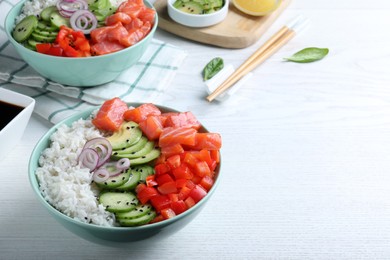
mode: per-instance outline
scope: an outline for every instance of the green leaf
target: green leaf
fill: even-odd
[[[286,58],[284,58],[288,61],[296,62],[301,63],[306,63],[313,62],[319,60],[323,58],[328,54],[329,50],[330,49],[325,48],[321,48],[311,47],[310,48],[306,48],[301,50],[302,51],[297,52],[290,57]]]
[[[214,58],[204,67],[202,74],[203,74],[203,80],[205,81],[210,79],[223,69],[224,65],[223,59],[218,57]]]

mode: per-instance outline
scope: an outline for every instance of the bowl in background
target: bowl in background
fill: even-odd
[[[103,84],[111,81],[118,77],[120,73],[135,64],[142,56],[151,42],[158,24],[158,14],[155,15],[155,21],[151,30],[147,36],[139,42],[134,45],[120,51],[105,55],[79,58],[59,57],[42,54],[31,50],[16,42],[12,36],[12,31],[15,24],[15,19],[19,14],[25,2],[30,0],[24,0],[15,5],[8,14],[5,21],[5,28],[7,36],[9,40],[23,60],[44,77],[55,82],[66,85],[82,87],[88,87]],[[154,8],[149,2],[144,1],[147,7]]]
[[[4,158],[9,151],[19,142],[23,134],[33,111],[35,104],[35,100],[32,98],[10,90],[2,88],[0,88],[0,110],[2,115],[0,117],[1,122],[0,129],[0,160]]]
[[[212,187],[208,192],[206,196],[193,206],[182,213],[170,219],[155,223],[136,227],[106,227],[80,222],[60,212],[47,202],[40,192],[38,180],[35,173],[38,166],[38,161],[41,154],[50,144],[50,137],[56,131],[58,127],[64,124],[70,125],[75,121],[81,118],[86,119],[96,108],[91,108],[83,112],[78,113],[60,122],[51,128],[38,142],[32,152],[29,163],[28,172],[29,180],[35,195],[39,201],[49,213],[49,214],[69,231],[88,241],[109,246],[117,247],[126,246],[132,243],[144,240],[155,241],[166,237],[173,234],[181,229],[193,220],[201,211],[214,193],[219,183],[221,162],[220,162],[215,170],[215,181]],[[163,112],[178,112],[167,107],[157,106]],[[132,103],[128,105],[138,107],[140,103]],[[203,126],[200,131],[208,132]]]
[[[229,0],[224,0],[224,4],[222,8],[215,12],[207,14],[190,14],[179,10],[173,6],[173,5],[176,0],[167,0],[167,6],[168,14],[171,18],[171,19],[180,24],[190,27],[198,28],[211,26],[219,23],[223,21],[226,17],[228,13],[229,7]]]

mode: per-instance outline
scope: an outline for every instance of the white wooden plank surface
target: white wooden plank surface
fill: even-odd
[[[136,244],[124,249],[99,246],[80,239],[57,224],[45,211],[33,196],[27,177],[27,165],[30,153],[41,135],[51,126],[35,116],[31,120],[22,140],[0,165],[1,180],[0,197],[0,259],[267,259],[390,259],[390,33],[390,2],[383,0],[374,2],[358,0],[331,1],[295,0],[266,35],[250,48],[239,50],[230,50],[202,45],[184,40],[162,31],[157,32],[156,37],[188,50],[189,55],[177,75],[174,82],[159,103],[180,109],[193,111],[210,130],[220,132],[223,137],[223,179],[215,195],[199,216],[189,225],[174,236],[152,244]],[[234,98],[225,103],[207,103],[199,72],[212,56],[222,56],[226,62],[237,66],[281,26],[300,13],[311,19],[310,26],[254,72],[254,76]],[[308,46],[328,47],[331,53],[321,61],[310,64],[285,63],[282,58]]]

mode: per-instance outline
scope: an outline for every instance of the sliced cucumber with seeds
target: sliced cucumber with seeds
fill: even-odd
[[[138,204],[138,200],[135,194],[134,194],[130,192],[114,192],[108,191],[106,192],[102,192],[99,196],[99,202],[105,207],[107,211],[115,213],[126,212],[133,210]]]
[[[144,216],[152,210],[152,206],[149,204],[144,204],[146,205],[139,204],[132,210],[127,212],[121,213],[117,213],[116,216],[117,219],[132,219]]]
[[[129,180],[131,173],[130,169],[123,172],[118,175],[109,177],[106,181],[99,183],[101,182],[96,182],[97,186],[103,189],[112,189],[120,186],[124,184]]]
[[[13,38],[18,42],[22,42],[28,39],[30,36],[34,31],[38,24],[38,19],[35,15],[31,15],[26,17],[20,22],[16,25],[12,33]]]
[[[140,217],[129,219],[118,219],[119,224],[122,226],[130,226],[128,227],[134,226],[138,226],[146,224],[153,220],[156,216],[156,212],[153,210],[144,215]]]
[[[56,38],[56,36],[48,36],[42,35],[34,31],[31,35],[32,38],[37,41],[44,43],[49,43],[54,42],[54,41]]]
[[[50,6],[45,8],[41,11],[40,16],[42,19],[42,20],[46,21],[50,21],[50,16],[54,11],[58,11],[57,7],[55,6]]]
[[[138,184],[140,180],[141,174],[138,172],[134,170],[129,171],[131,172],[130,176],[128,180],[128,181],[121,185],[115,188],[115,190],[123,191],[127,191],[135,189]]]
[[[138,172],[140,175],[139,183],[140,182],[146,182],[146,180],[147,176],[155,174],[154,173],[154,168],[152,166],[148,165],[144,164],[146,165],[139,165],[134,167],[134,171]]]
[[[58,11],[54,11],[50,13],[50,21],[52,26],[59,28],[63,25],[70,27],[70,23],[69,20],[62,16],[61,15]]]

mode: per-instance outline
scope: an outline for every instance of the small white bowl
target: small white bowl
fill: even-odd
[[[5,126],[0,130],[0,160],[4,158],[9,151],[19,142],[24,132],[28,122],[31,116],[33,109],[35,105],[35,100],[32,98],[0,87],[0,102],[4,103],[8,103],[9,105],[18,107],[22,110],[12,118],[11,117],[9,122],[4,122]],[[5,120],[4,116],[5,115],[1,116],[1,120]]]
[[[214,13],[206,14],[191,14],[183,12],[174,7],[173,5],[176,0],[167,0],[167,7],[169,16],[176,22],[189,27],[193,27],[198,28],[211,26],[217,24],[221,22],[226,18],[229,8],[229,0],[224,0],[224,4],[222,8]]]

